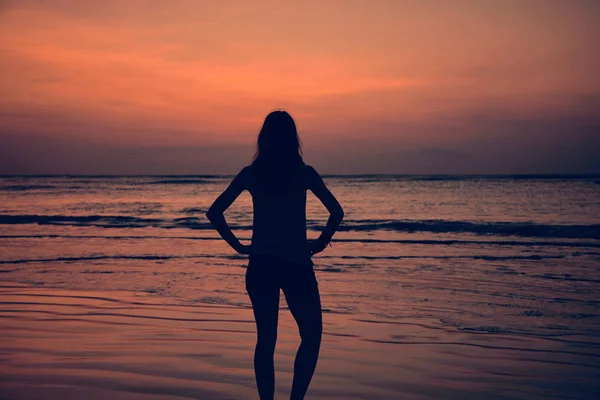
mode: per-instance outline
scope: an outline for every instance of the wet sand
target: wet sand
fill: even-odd
[[[252,356],[255,334],[252,312],[249,308],[218,304],[186,305],[166,297],[143,292],[74,290],[44,288],[8,283],[0,286],[0,394],[2,399],[256,399],[252,365]],[[494,399],[559,398],[592,398],[600,388],[597,378],[600,370],[600,343],[581,340],[565,341],[560,338],[478,332],[473,333],[441,329],[423,319],[410,319],[389,323],[338,313],[326,313],[321,358],[307,399]],[[294,321],[282,302],[276,360],[278,398],[287,398],[291,384],[293,359],[299,340]]]

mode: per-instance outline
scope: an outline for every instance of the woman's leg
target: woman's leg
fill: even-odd
[[[260,271],[260,266],[252,265],[252,261],[246,275],[246,288],[252,303],[257,329],[257,343],[255,348],[254,361],[255,374],[259,395],[261,400],[273,400],[274,396],[275,379],[274,372],[274,354],[277,337],[277,333],[279,302],[280,291],[279,286],[274,283],[273,277],[265,274],[264,271]]]
[[[289,280],[283,288],[289,308],[298,325],[301,341],[294,364],[294,376],[290,400],[303,400],[316,368],[320,347],[322,330],[322,314],[320,298],[317,282],[311,266]]]

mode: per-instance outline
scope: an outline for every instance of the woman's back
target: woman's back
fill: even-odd
[[[309,250],[307,245],[306,222],[306,193],[310,186],[312,167],[300,165],[276,176],[264,173],[258,166],[254,164],[245,168],[248,188],[253,200],[253,228],[251,254],[255,255],[264,254],[278,256],[300,264],[312,264]]]

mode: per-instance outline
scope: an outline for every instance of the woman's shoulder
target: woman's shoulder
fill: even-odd
[[[250,167],[252,166],[248,165],[243,168],[240,171],[234,178],[234,182],[237,182],[238,185],[242,185],[244,188],[248,188],[251,182],[252,178],[252,171]]]
[[[314,181],[316,179],[321,179],[320,175],[315,168],[310,165],[306,164],[305,164],[303,170],[305,178],[310,181]]]
[[[303,167],[303,172],[308,175],[313,175],[317,174],[318,176],[318,173],[314,167],[308,164],[304,164]]]
[[[243,167],[241,171],[239,172],[239,176],[243,178],[245,182],[250,182],[253,178],[255,174],[255,167],[251,164]]]

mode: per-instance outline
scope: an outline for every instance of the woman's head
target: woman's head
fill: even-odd
[[[263,164],[276,164],[280,165],[284,164],[291,165],[302,163],[302,152],[299,138],[294,120],[286,111],[277,110],[270,113],[265,119],[259,134],[257,142],[257,150],[254,158],[256,162]]]

